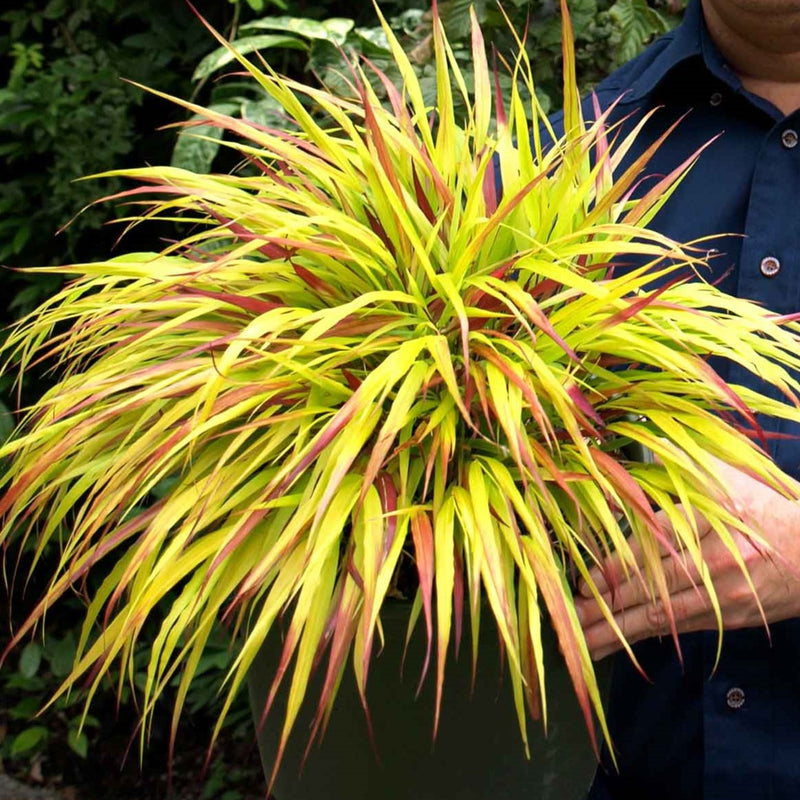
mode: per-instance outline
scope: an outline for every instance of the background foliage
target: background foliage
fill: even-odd
[[[100,259],[114,247],[121,227],[103,223],[125,211],[110,204],[87,207],[97,198],[123,188],[113,180],[83,182],[79,177],[110,168],[170,162],[200,170],[234,168],[212,138],[220,134],[207,129],[211,142],[157,128],[178,121],[176,109],[121,79],[126,79],[273,125],[282,123],[270,99],[233,75],[223,53],[183,0],[5,0],[0,17],[0,77],[0,137],[0,264],[8,268]],[[370,3],[344,5],[331,0],[196,0],[197,9],[213,26],[245,51],[257,51],[279,72],[335,85],[347,78],[342,53],[356,52],[385,70],[389,63],[388,46]],[[79,697],[67,700],[32,722],[34,707],[58,685],[75,643],[69,617],[59,621],[60,637],[30,645],[7,660],[0,671],[4,701],[0,714],[0,760],[31,765],[56,764],[55,746],[82,761],[98,743],[102,726],[97,718],[78,731]],[[506,15],[518,33],[525,32],[540,98],[546,108],[558,108],[561,71],[558,8],[556,0],[505,0],[502,12],[496,0],[445,0],[439,4],[457,59],[469,62],[468,7],[473,4],[499,64],[514,46]],[[580,81],[586,90],[679,20],[682,0],[571,0]],[[434,87],[429,0],[383,0],[380,7],[401,35],[431,100]],[[0,316],[5,324],[33,308],[57,288],[51,275],[24,275],[7,268],[0,275],[3,284]],[[125,249],[151,250],[172,233],[154,225],[135,229],[125,237]],[[200,681],[188,706],[215,714],[213,684]],[[9,386],[0,386],[0,437],[6,437],[11,424]],[[231,656],[224,644],[209,655],[209,670]],[[231,722],[234,736],[244,735],[246,712]],[[14,617],[25,613],[25,599],[14,599]],[[109,685],[109,713],[113,713],[115,686]],[[26,388],[37,395],[47,378]]]

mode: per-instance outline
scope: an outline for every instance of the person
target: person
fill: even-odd
[[[743,542],[742,548],[769,625],[765,626],[744,576],[714,534],[705,533],[702,547],[718,589],[725,627],[721,658],[717,666],[717,624],[706,597],[691,587],[690,579],[664,556],[680,638],[680,658],[668,630],[663,608],[648,601],[635,581],[627,581],[613,561],[605,567],[616,570],[621,586],[609,599],[647,677],[640,674],[626,655],[617,653],[608,714],[619,769],[605,756],[589,796],[591,800],[794,800],[800,797],[800,507],[745,474],[720,464],[720,470],[738,503],[738,511],[769,539],[782,558],[768,558]],[[691,0],[681,25],[601,83],[595,91],[603,109],[620,98],[610,122],[620,121],[624,133],[653,110],[638,146],[640,152],[675,121],[680,121],[647,169],[647,174],[666,174],[706,143],[710,143],[652,225],[682,243],[706,238],[709,278],[730,293],[758,301],[781,315],[800,312],[800,0]],[[589,596],[578,599],[578,611],[593,658],[600,659],[620,650],[619,642]],[[773,457],[790,476],[800,477],[800,426],[767,419]],[[720,367],[728,383],[764,388],[738,364]]]

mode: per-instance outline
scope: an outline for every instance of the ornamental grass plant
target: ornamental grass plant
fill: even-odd
[[[224,620],[241,648],[229,673],[219,678],[229,706],[265,637],[283,635],[283,651],[266,710],[283,682],[289,685],[282,739],[286,743],[302,701],[318,708],[311,737],[322,735],[341,680],[355,680],[367,708],[370,662],[381,644],[381,605],[412,582],[410,626],[424,630],[436,693],[435,734],[448,649],[469,636],[474,659],[480,635],[501,637],[524,743],[531,711],[548,718],[541,627],[552,625],[590,731],[607,732],[593,667],[571,599],[576,580],[584,581],[615,623],[589,571],[615,550],[672,619],[660,551],[665,547],[697,574],[715,609],[715,592],[702,561],[696,522],[680,508],[696,507],[741,562],[732,533],[738,530],[765,548],[760,531],[747,529],[715,471],[712,455],[795,498],[793,484],[768,457],[757,413],[799,421],[800,326],[703,281],[706,266],[695,253],[647,227],[700,152],[636,193],[659,139],[628,167],[620,167],[646,120],[624,135],[599,111],[586,123],[577,90],[568,13],[564,5],[564,136],[557,137],[539,108],[524,51],[508,66],[514,78],[510,97],[498,96],[477,22],[472,35],[474,74],[461,74],[437,16],[433,24],[438,102],[427,108],[410,62],[384,22],[403,83],[395,87],[367,61],[352,64],[348,97],[296,83],[237,53],[242,68],[286,111],[286,130],[275,130],[169,98],[219,129],[244,167],[230,174],[198,174],[166,166],[111,172],[136,184],[113,199],[132,203],[131,224],[158,218],[187,233],[157,253],[128,253],[102,262],[44,269],[72,276],[68,286],[12,329],[2,350],[7,370],[50,364],[58,375],[54,387],[20,414],[19,428],[2,447],[2,542],[34,542],[37,554],[57,539],[61,556],[45,593],[14,642],[24,641],[65,593],[87,592],[87,611],[78,657],[60,692],[86,684],[89,699],[112,667],[132,675],[134,650],[146,624],[159,624],[140,697],[143,741],[158,697],[180,675],[172,733],[214,623]],[[778,390],[779,399],[721,380],[708,357],[737,362]],[[497,631],[479,630],[481,605],[490,607]],[[305,697],[314,670],[325,676],[320,696]],[[676,533],[668,538],[654,509],[662,509]],[[104,569],[101,587],[88,594],[89,576]],[[467,103],[466,118],[455,117],[454,96]],[[637,567],[630,541],[640,545],[645,566]],[[634,456],[637,448],[653,452],[656,461]]]

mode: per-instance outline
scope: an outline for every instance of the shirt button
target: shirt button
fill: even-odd
[[[721,92],[715,92],[710,95],[709,101],[710,105],[715,107],[721,104],[723,98]]]
[[[763,276],[770,278],[776,276],[779,272],[781,268],[780,260],[773,256],[768,256],[763,258],[760,264],[760,270]]]
[[[800,140],[797,132],[792,129],[787,129],[782,132],[781,139],[782,143],[785,148],[790,149],[795,148]]]
[[[745,702],[745,692],[739,687],[731,687],[726,694],[726,703],[729,708],[733,710],[741,709]]]

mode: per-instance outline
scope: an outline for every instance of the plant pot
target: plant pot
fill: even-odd
[[[326,736],[311,748],[306,763],[302,763],[321,679],[312,684],[307,705],[300,713],[272,791],[277,800],[513,800],[580,800],[585,797],[598,764],[553,632],[549,629],[543,634],[548,694],[548,734],[545,738],[540,721],[529,721],[531,760],[526,759],[520,736],[506,667],[501,666],[498,642],[490,612],[486,611],[482,623],[476,682],[473,692],[469,634],[464,637],[459,658],[448,658],[437,741],[432,741],[435,677],[432,667],[417,698],[416,693],[427,640],[421,622],[410,642],[402,677],[400,672],[409,608],[407,604],[397,603],[386,606],[382,614],[386,645],[370,667],[367,695],[375,741],[372,745],[351,669],[345,672]],[[276,637],[263,646],[249,673],[250,698],[256,720],[260,717],[281,649]],[[281,693],[257,739],[266,776],[271,774],[279,738],[287,694]],[[597,665],[601,690],[606,693],[610,682],[611,658]]]

